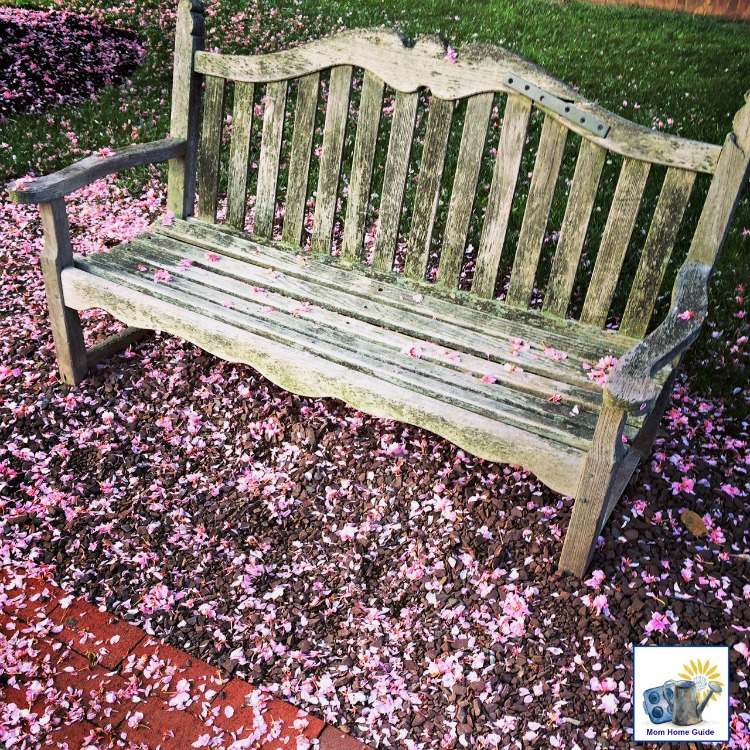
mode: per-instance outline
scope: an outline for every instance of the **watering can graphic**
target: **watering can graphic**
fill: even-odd
[[[708,703],[714,693],[720,694],[723,688],[717,683],[712,681],[708,683],[709,691],[702,701],[698,704],[696,683],[691,680],[667,680],[663,685],[662,690],[668,704],[673,724],[680,726],[694,725],[703,721],[702,714]]]

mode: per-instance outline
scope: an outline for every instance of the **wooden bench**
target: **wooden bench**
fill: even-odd
[[[521,57],[499,48],[469,45],[454,60],[435,39],[422,39],[409,49],[396,33],[380,30],[348,32],[273,55],[233,56],[203,52],[203,15],[199,1],[182,0],[179,5],[170,139],[88,158],[53,175],[24,183],[11,194],[16,201],[40,203],[46,241],[42,264],[61,379],[76,386],[94,363],[132,342],[145,329],[167,331],[230,361],[248,363],[283,388],[309,396],[334,396],[365,412],[426,428],[484,459],[525,465],[553,490],[576,498],[559,568],[582,576],[592,557],[598,535],[640,460],[650,451],[678,359],[694,340],[707,313],[707,286],[750,165],[750,105],[741,109],[723,146],[694,142],[644,128],[605,111]],[[87,183],[123,168],[169,159],[168,208],[175,215],[110,253],[73,257],[63,196]],[[646,335],[686,207],[699,174],[713,175],[686,259],[678,271],[670,309],[657,329]],[[87,352],[77,311],[101,307],[134,328]],[[603,388],[586,369],[608,355],[618,360]],[[556,244],[549,241],[554,197],[563,201]],[[227,93],[233,97],[230,146],[224,147]],[[249,164],[257,158],[257,186],[248,197]],[[619,330],[607,328],[620,299]],[[251,208],[253,234],[244,232]],[[489,169],[486,188],[477,178]],[[259,155],[250,151],[260,134]]]

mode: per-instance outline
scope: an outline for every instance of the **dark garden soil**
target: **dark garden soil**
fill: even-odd
[[[81,15],[59,10],[37,11],[14,8],[0,8],[0,120],[19,113],[42,111],[58,104],[75,102],[92,98],[101,87],[121,84],[139,66],[145,51],[131,31],[108,26]]]

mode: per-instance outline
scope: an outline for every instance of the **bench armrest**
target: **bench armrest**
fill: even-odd
[[[672,306],[666,318],[660,326],[624,354],[618,361],[609,377],[605,390],[605,400],[630,411],[645,414],[651,411],[663,387],[652,378],[655,374],[686,350],[698,336],[708,308],[708,284],[712,270],[711,266],[695,262],[686,262],[679,271],[674,287]]]
[[[167,160],[185,155],[186,149],[186,140],[177,138],[168,138],[162,140],[130,146],[116,151],[103,150],[52,174],[39,178],[22,178],[9,190],[10,198],[16,202],[25,204],[46,203],[62,198],[76,190],[89,184],[100,178],[124,169]]]

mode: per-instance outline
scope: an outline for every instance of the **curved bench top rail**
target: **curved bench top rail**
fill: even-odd
[[[407,47],[403,36],[387,28],[348,31],[284,51],[254,56],[227,55],[205,52],[196,52],[195,70],[199,73],[252,83],[270,82],[296,78],[338,66],[355,66],[371,71],[396,91],[408,93],[427,86],[438,98],[452,100],[488,92],[520,93],[531,99],[537,107],[573,131],[610,151],[629,158],[699,172],[713,174],[722,147],[657,132],[624,119],[583,98],[573,89],[521,56],[499,47],[481,44],[472,44],[460,48],[455,62],[446,61],[446,46],[435,37],[420,37],[413,47]],[[593,135],[589,118],[593,118],[596,129],[603,123],[606,137]],[[560,100],[572,107],[571,113],[560,113]],[[546,94],[555,98],[548,106],[540,97]],[[588,119],[581,125],[581,117]]]

